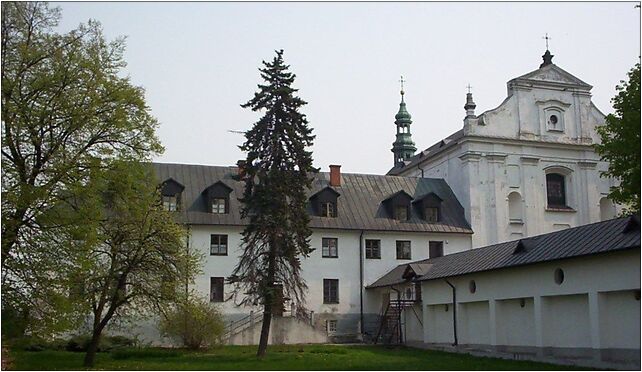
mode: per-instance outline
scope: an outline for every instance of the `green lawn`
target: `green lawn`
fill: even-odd
[[[193,352],[162,349],[148,349],[120,351],[111,353],[99,353],[95,369],[120,370],[548,370],[571,369],[567,367],[540,363],[475,357],[467,355],[400,347],[319,345],[280,345],[269,347],[267,356],[262,360],[255,358],[256,346],[225,346],[206,352]],[[72,370],[81,369],[84,354],[61,351],[51,351],[29,352],[16,350],[8,353],[12,361],[11,370]]]

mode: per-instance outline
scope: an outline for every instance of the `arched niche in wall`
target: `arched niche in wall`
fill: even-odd
[[[524,221],[523,216],[523,203],[522,198],[519,192],[514,191],[509,194],[507,199],[508,201],[508,209],[509,223],[514,224],[523,224]]]

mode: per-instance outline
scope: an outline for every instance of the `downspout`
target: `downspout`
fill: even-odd
[[[364,310],[363,301],[364,280],[364,276],[363,247],[363,240],[364,230],[361,230],[359,241],[359,259],[360,281],[360,331],[361,337],[363,337],[364,331],[364,315],[363,308]]]
[[[457,332],[457,322],[456,313],[457,309],[456,300],[456,289],[454,285],[450,283],[447,279],[444,279],[447,284],[452,288],[452,295],[453,317],[453,329],[454,341],[453,346],[457,346],[458,345]]]
[[[395,291],[397,294],[397,301],[398,315],[399,335],[399,343],[402,344],[403,337],[401,327],[401,310],[399,306],[400,306],[400,291],[395,288],[393,287],[395,286],[391,286],[391,289]]]
[[[424,169],[422,168],[418,165],[417,167],[421,172],[421,178],[424,178]]]

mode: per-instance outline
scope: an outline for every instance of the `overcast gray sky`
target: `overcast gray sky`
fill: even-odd
[[[139,3],[51,3],[62,7],[63,15],[60,31],[67,31],[92,18],[100,21],[108,38],[127,35],[126,70],[134,83],[145,88],[148,103],[161,124],[158,134],[167,151],[157,161],[231,166],[244,156],[237,147],[245,138],[227,130],[247,130],[257,118],[257,114],[238,106],[251,98],[260,80],[258,69],[262,60],[272,59],[275,49],[284,49],[286,61],[297,76],[296,84],[300,97],[310,103],[303,108],[317,137],[313,148],[315,165],[326,172],[329,164],[341,164],[345,172],[383,174],[393,165],[391,146],[395,135],[394,118],[399,102],[399,75],[405,78],[406,101],[413,120],[411,130],[418,149],[424,149],[463,126],[466,85],[471,83],[478,113],[497,107],[506,97],[506,81],[538,68],[545,48],[543,37],[546,32],[551,36],[550,49],[555,56],[552,62],[593,86],[593,102],[605,113],[613,112],[609,101],[616,94],[615,87],[640,57],[640,10],[633,7],[640,2],[600,3],[226,3]]]

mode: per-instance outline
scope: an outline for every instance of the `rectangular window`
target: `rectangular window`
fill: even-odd
[[[162,198],[163,205],[163,209],[167,210],[168,211],[177,211],[177,205],[178,207],[177,199],[176,195],[169,196],[163,195]]]
[[[324,217],[336,217],[336,210],[335,203],[331,202],[325,202],[321,203],[321,216]]]
[[[429,258],[441,257],[444,253],[443,246],[443,241],[429,241]]]
[[[397,259],[411,259],[411,242],[409,241],[396,241],[396,247]]]
[[[213,199],[212,200],[211,209],[212,213],[217,214],[225,214],[226,212],[226,199],[222,198],[215,198]]]
[[[395,209],[395,219],[398,220],[403,221],[407,221],[408,219],[408,207],[406,206],[396,206]]]
[[[337,320],[326,320],[326,326],[327,332],[328,334],[332,334],[336,333],[337,327]]]
[[[338,258],[338,239],[336,238],[322,238],[322,257],[327,258]]]
[[[226,256],[228,251],[228,235],[222,235],[212,234],[211,236],[210,251],[210,255],[221,255]]]
[[[434,223],[439,221],[439,209],[436,207],[426,207],[425,210],[425,220],[428,222]]]
[[[224,277],[211,277],[210,288],[210,302],[224,302]]]
[[[332,304],[339,303],[339,291],[338,287],[339,281],[338,279],[323,279],[323,302],[326,304]]]
[[[381,259],[380,241],[381,240],[366,239],[365,242],[366,259]]]
[[[565,186],[565,180],[563,175],[554,173],[550,173],[546,175],[547,197],[547,203],[549,207],[566,207]]]

